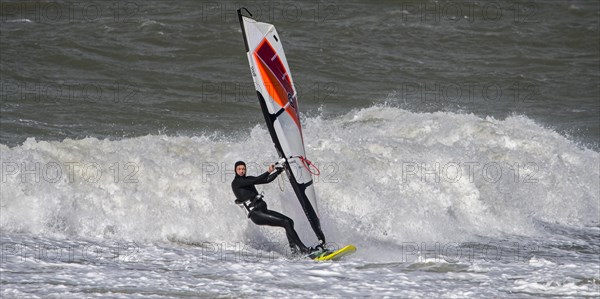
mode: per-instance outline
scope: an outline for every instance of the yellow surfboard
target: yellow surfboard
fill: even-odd
[[[355,246],[351,245],[348,245],[338,250],[333,251],[329,250],[326,251],[313,258],[313,260],[317,261],[338,260],[345,256],[349,255],[353,253],[357,250]]]

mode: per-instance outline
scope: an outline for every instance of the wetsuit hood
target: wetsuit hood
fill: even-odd
[[[238,176],[240,175],[238,175],[236,170],[239,165],[243,165],[246,166],[245,162],[243,161],[238,161],[235,163],[234,170],[236,178]]]

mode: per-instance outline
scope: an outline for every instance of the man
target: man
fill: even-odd
[[[231,185],[236,198],[236,203],[244,205],[248,211],[248,216],[255,224],[282,227],[285,229],[290,248],[295,255],[299,253],[306,254],[313,250],[305,246],[301,241],[294,228],[294,223],[292,219],[278,212],[267,209],[266,203],[256,189],[255,185],[268,183],[274,180],[284,169],[279,167],[274,173],[275,166],[270,164],[268,171],[256,177],[250,176],[246,176],[246,164],[242,161],[235,162],[235,171],[236,175]]]

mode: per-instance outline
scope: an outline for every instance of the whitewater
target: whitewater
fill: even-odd
[[[94,297],[130,298],[227,297],[450,297],[539,297],[544,296],[597,297],[600,291],[600,211],[600,154],[520,114],[501,119],[453,112],[418,113],[386,105],[376,105],[329,118],[318,115],[303,115],[303,133],[308,158],[320,169],[321,175],[314,178],[321,225],[331,246],[356,245],[359,251],[342,261],[319,263],[291,256],[286,248],[284,230],[253,225],[234,201],[230,186],[235,160],[246,160],[249,175],[261,174],[277,158],[266,127],[260,124],[235,134],[209,133],[193,136],[152,135],[118,139],[87,138],[44,141],[31,138],[14,147],[0,145],[2,163],[0,207],[2,298],[71,298]],[[268,206],[293,218],[302,241],[312,245],[317,241],[285,177],[262,187]]]

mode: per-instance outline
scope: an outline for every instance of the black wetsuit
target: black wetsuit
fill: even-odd
[[[293,251],[298,250],[303,253],[310,251],[301,241],[294,228],[294,223],[292,219],[278,212],[267,209],[267,203],[260,198],[255,199],[259,194],[254,185],[270,183],[283,171],[281,169],[271,174],[266,172],[256,177],[250,176],[238,176],[237,173],[231,185],[233,192],[239,201],[247,201],[249,212],[248,216],[256,225],[265,225],[281,227],[285,228],[289,244]]]

